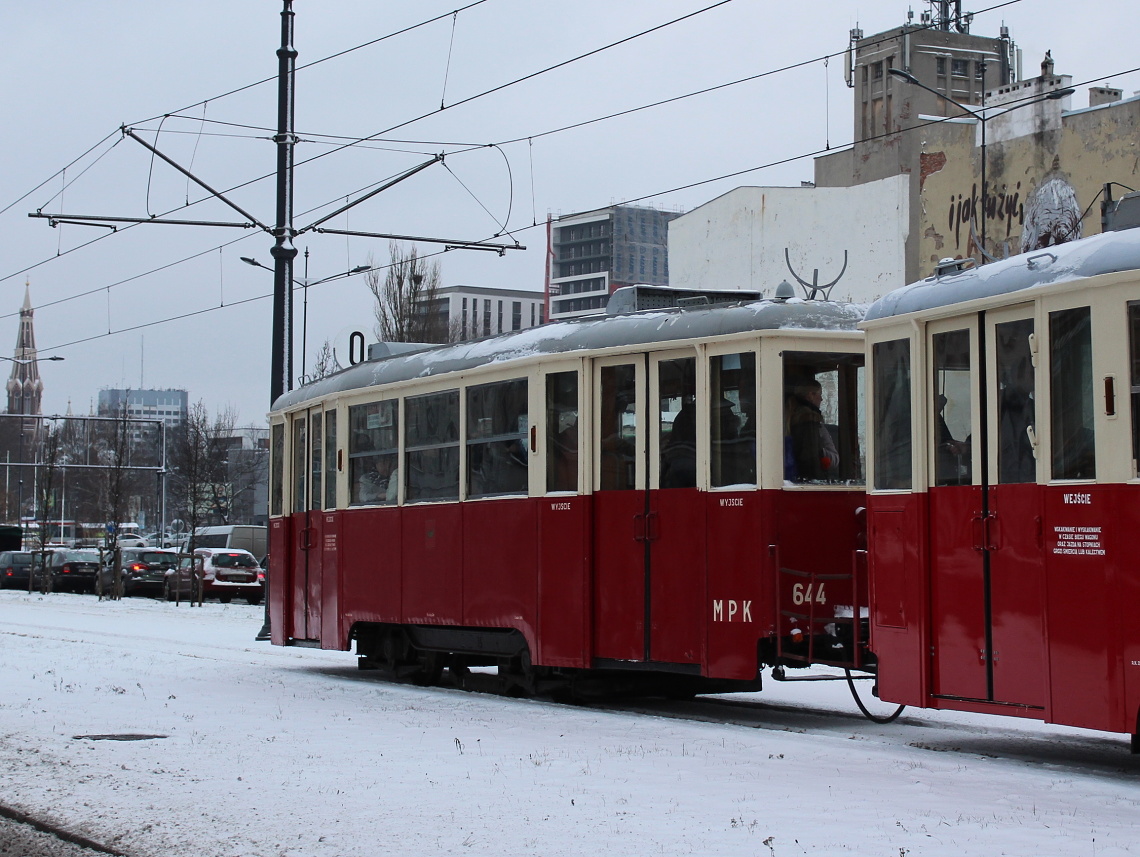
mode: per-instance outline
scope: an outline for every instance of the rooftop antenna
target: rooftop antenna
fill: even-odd
[[[836,278],[826,285],[819,285],[819,268],[813,269],[813,278],[811,284],[800,277],[792,267],[788,248],[785,247],[785,257],[787,266],[792,275],[802,286],[807,300],[816,300],[818,295],[822,295],[822,300],[830,300],[830,291],[838,282],[845,272],[848,262],[848,252],[844,250],[844,261],[843,266]]]

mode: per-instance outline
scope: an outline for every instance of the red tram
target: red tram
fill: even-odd
[[[863,327],[867,335],[869,428],[868,505],[873,647],[879,661],[879,688],[882,698],[917,706],[1014,715],[1132,735],[1133,752],[1140,752],[1140,570],[1136,554],[1140,516],[1140,229],[1110,232],[971,269],[949,264],[937,275],[891,294],[870,308]]]
[[[362,667],[380,667],[428,684],[446,667],[461,684],[475,665],[494,665],[510,690],[591,688],[677,693],[759,688],[761,669],[829,664],[858,669],[873,667],[866,637],[868,607],[863,545],[865,436],[862,306],[790,299],[693,309],[662,310],[561,323],[364,362],[282,396],[271,415],[270,606],[273,643],[347,650],[355,643]]]

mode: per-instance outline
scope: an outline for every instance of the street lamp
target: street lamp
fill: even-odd
[[[991,258],[986,248],[987,152],[986,128],[990,118],[985,113],[985,80],[986,62],[978,62],[980,76],[982,81],[982,102],[979,110],[975,110],[942,92],[924,84],[911,73],[903,69],[893,67],[888,69],[888,73],[908,83],[930,92],[955,106],[977,119],[981,126],[981,229],[981,264],[985,263],[987,257]],[[1041,97],[1015,104],[995,115],[1000,116],[1013,110],[1050,100],[1058,100],[1073,94],[1075,90],[1071,88],[1050,91]]]
[[[305,377],[307,342],[307,291],[310,286],[319,285],[334,280],[356,275],[371,270],[372,266],[367,264],[357,266],[348,271],[336,274],[314,281],[310,281],[308,275],[308,262],[309,252],[307,247],[305,253],[305,276],[300,280],[293,279],[294,287],[300,285],[303,289],[302,364],[301,383]],[[240,260],[249,265],[270,270],[274,270],[260,263],[254,258],[241,256]],[[290,342],[289,346],[290,352],[292,347]]]

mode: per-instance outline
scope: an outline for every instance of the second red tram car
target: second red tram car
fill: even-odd
[[[761,670],[823,663],[855,668],[872,666],[866,643],[867,582],[862,562],[865,451],[862,307],[793,298],[711,308],[662,310],[559,323],[362,363],[282,396],[271,415],[270,606],[273,643],[348,650],[354,643],[362,664],[432,683],[446,666],[460,682],[473,665],[497,665],[501,677],[523,691],[585,681],[669,692],[759,688]]]
[[[1018,715],[1051,722],[1131,734],[1134,753],[1140,751],[1140,568],[1137,558],[1140,507],[1140,229],[1106,233],[969,270],[953,264],[929,279],[891,294],[870,308],[865,324],[869,365],[869,533],[873,646],[880,663],[879,688],[883,698],[915,706]]]

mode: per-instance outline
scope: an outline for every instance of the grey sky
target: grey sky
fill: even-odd
[[[491,237],[504,219],[528,251],[511,253],[450,252],[442,255],[443,283],[541,289],[546,230],[531,225],[554,215],[641,198],[660,207],[690,209],[738,185],[794,185],[813,176],[810,158],[679,191],[672,189],[850,142],[852,102],[839,57],[650,110],[548,136],[542,132],[844,50],[856,21],[868,35],[904,23],[908,5],[902,2],[782,4],[736,0],[634,41],[403,127],[387,137],[410,143],[374,143],[300,164],[334,148],[314,135],[367,136],[622,38],[713,4],[713,0],[582,0],[575,4],[490,0],[457,15],[458,2],[377,3],[366,0],[295,0],[299,66],[439,15],[445,19],[298,73],[297,226],[303,226],[336,203],[443,150],[447,167],[437,166],[328,224],[336,228],[472,239]],[[45,412],[86,411],[102,386],[183,387],[212,409],[232,403],[245,421],[259,421],[268,406],[270,300],[271,275],[238,261],[248,255],[270,265],[271,237],[259,231],[143,225],[105,236],[103,227],[50,226],[26,216],[29,211],[136,216],[169,212],[203,195],[131,139],[114,144],[120,122],[154,132],[162,115],[212,99],[163,122],[158,147],[221,190],[273,172],[276,155],[268,137],[276,119],[276,83],[217,99],[235,88],[275,75],[281,4],[276,0],[201,0],[191,3],[114,1],[7,3],[0,45],[6,130],[0,144],[0,270],[0,353],[11,353],[25,280],[30,280],[39,348],[67,361],[43,364]],[[1136,19],[1133,4],[1118,0],[1080,6],[1055,0],[1021,0],[975,18],[972,32],[994,36],[1004,21],[1024,53],[1025,73],[1032,76],[1046,49],[1079,86],[1073,107],[1087,105],[1086,82],[1106,75],[1129,96],[1140,89],[1134,52],[1111,34]],[[308,359],[327,337],[347,364],[347,336],[358,329],[373,341],[370,297],[360,276],[309,290]],[[310,277],[315,280],[388,255],[385,241],[309,234],[296,242],[311,251]],[[234,191],[233,199],[264,222],[274,221],[272,179]],[[170,216],[209,220],[240,220],[230,209],[210,200]],[[19,198],[108,135],[113,136],[90,157],[58,177],[19,203]],[[295,369],[300,372],[301,292],[297,292]],[[182,315],[187,318],[111,335],[106,334]],[[522,139],[501,149],[461,147]],[[139,276],[196,254],[204,255],[146,276]]]

